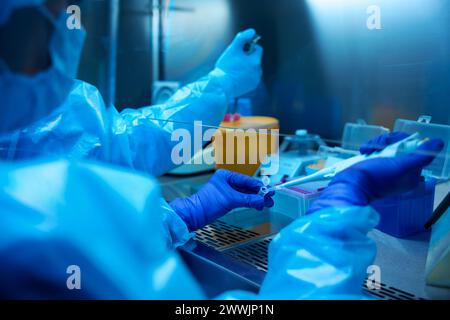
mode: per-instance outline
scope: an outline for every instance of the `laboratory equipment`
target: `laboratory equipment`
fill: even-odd
[[[264,176],[261,181],[262,181],[263,185],[266,186],[270,185],[270,178],[268,176]]]
[[[386,128],[381,126],[371,125],[367,124],[363,119],[359,119],[356,123],[346,123],[343,134],[342,139],[342,148],[349,150],[359,151],[360,147],[368,141],[376,137],[380,136],[384,134],[389,133],[390,130]]]
[[[248,98],[236,98],[229,102],[231,103],[230,104],[228,113],[224,116],[223,122],[226,123],[238,122],[242,116],[244,116],[248,117],[253,115],[252,110],[252,100]]]
[[[450,191],[439,204],[433,214],[429,221],[425,224],[425,228],[428,229],[432,227],[446,212],[446,211],[450,206]]]
[[[283,143],[280,145],[278,154],[270,155],[267,162],[262,164],[256,176],[265,176],[275,161],[277,163],[278,169],[276,173],[270,174],[271,181],[274,183],[279,183],[283,182],[287,179],[305,175],[307,166],[315,163],[320,160],[326,157],[322,155],[318,155],[316,150],[325,144],[319,135],[310,134],[305,130],[296,130],[296,135],[284,137]]]
[[[270,178],[267,176],[263,176],[261,180],[263,184],[263,185],[258,193],[260,195],[264,196],[269,193],[267,191],[270,184]]]
[[[171,81],[156,81],[153,83],[152,90],[152,104],[157,105],[166,103],[181,87],[181,85],[179,82]]]
[[[406,154],[415,150],[419,147],[422,141],[418,138],[420,137],[418,133],[416,133],[396,143],[386,147],[385,149],[379,152],[376,152],[370,155],[360,155],[341,161],[330,167],[325,168],[317,172],[307,176],[298,178],[269,188],[267,191],[277,191],[285,188],[302,184],[309,182],[331,179],[333,177],[338,173],[362,161],[363,161],[380,157],[394,157],[400,154]]]
[[[261,36],[260,36],[256,34],[252,40],[244,45],[244,52],[248,53],[246,54],[251,54],[253,52],[256,45],[261,39]]]
[[[376,228],[381,231],[398,238],[403,238],[425,231],[424,225],[430,217],[433,211],[434,197],[435,192],[436,180],[432,178],[428,178],[422,182],[413,190],[400,195],[384,198],[373,202],[371,205],[380,215],[380,222]]]
[[[430,164],[442,149],[444,143],[438,139],[426,141],[416,152],[410,153],[406,156],[388,159],[381,157],[359,163],[336,176],[317,202],[313,204],[308,213],[314,212],[323,208],[346,205],[365,206],[369,204],[379,212],[381,220],[377,228],[382,231],[396,237],[404,237],[424,230],[424,224],[431,214],[433,209],[435,188],[435,180],[429,178],[422,183],[420,174],[423,168]],[[409,135],[399,131],[383,135],[371,140],[361,147],[361,154],[368,155],[378,152],[399,141],[403,141]]]
[[[280,152],[296,151],[300,155],[307,155],[318,146],[325,145],[325,142],[321,139],[319,135],[309,133],[306,129],[297,129],[294,136],[287,136],[280,147]]]
[[[432,139],[437,138],[441,139],[445,144],[444,149],[436,158],[431,165],[426,168],[424,172],[428,175],[439,179],[446,180],[450,179],[450,126],[448,125],[437,124],[431,123],[432,118],[429,116],[421,116],[417,121],[398,119],[395,123],[394,131],[399,131],[411,134],[412,133],[418,133],[422,136]]]
[[[239,209],[233,211],[216,222],[196,232],[196,236],[194,240],[179,249],[188,267],[202,285],[209,298],[213,298],[222,292],[228,290],[248,290],[258,293],[268,269],[268,247],[272,240],[278,233],[282,229],[294,221],[295,213],[295,207],[289,208],[289,204],[283,207],[285,211],[281,214],[276,201],[275,207],[259,212],[249,209]],[[383,271],[382,284],[380,290],[370,290],[364,286],[364,290],[369,298],[392,300],[412,300],[427,298],[450,298],[450,290],[442,290],[438,288],[426,286],[425,281],[418,279],[416,275],[424,273],[425,262],[428,248],[428,237],[420,235],[405,239],[398,239],[377,230],[368,235],[377,244],[378,254],[374,264],[379,266]],[[163,189],[173,186],[182,190],[189,190],[196,193],[209,179],[209,174],[181,179],[170,177],[162,177]],[[320,192],[320,183],[326,185],[328,181],[319,181],[317,189],[313,188],[313,183],[277,191],[275,198],[294,189],[308,189],[312,195],[316,191]]]
[[[318,181],[316,182],[306,183],[300,186],[289,187],[276,192],[273,198],[275,205],[269,210],[272,212],[284,215],[293,219],[295,219],[305,215],[308,209],[314,201],[318,199],[323,189],[327,187],[329,181]]]
[[[309,166],[305,168],[306,174],[311,174],[317,172],[317,171],[326,167],[332,166],[341,161],[347,159],[360,155],[360,151],[355,151],[342,148],[343,147],[338,147],[320,146],[320,147],[317,153],[320,157],[324,160]]]
[[[220,129],[215,133],[213,142],[215,153],[214,157],[217,169],[224,169],[252,176],[257,172],[261,165],[261,163],[265,161],[267,156],[278,151],[278,141],[279,137],[278,133],[279,123],[276,118],[255,116],[253,117],[241,117],[239,121],[235,122],[222,123]]]
[[[436,220],[432,228],[432,232],[426,267],[426,279],[427,283],[434,286],[450,288],[450,193],[448,193],[445,200],[442,203],[437,210],[437,216],[440,216],[439,220]]]

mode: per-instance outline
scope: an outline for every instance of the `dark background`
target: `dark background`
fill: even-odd
[[[370,123],[392,127],[396,118],[416,119],[421,115],[431,115],[435,123],[450,124],[450,0],[195,0],[162,0],[163,26],[160,79],[186,83],[197,79],[211,70],[215,61],[237,31],[253,26],[263,38],[261,42],[265,50],[263,65],[264,71],[263,83],[252,95],[255,114],[274,116],[281,120],[281,132],[290,134],[301,127],[329,139],[340,139],[344,124],[362,118]],[[122,0],[120,8],[117,69],[116,108],[145,106],[150,104],[153,79],[152,16],[153,0]],[[107,38],[108,0],[84,1],[82,12],[82,20],[88,32],[88,39],[85,49],[79,77],[98,86],[101,91],[106,82],[104,58]],[[370,30],[366,27],[367,7],[374,4],[381,7],[382,30]]]

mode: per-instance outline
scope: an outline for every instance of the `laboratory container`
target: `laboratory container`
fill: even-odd
[[[431,216],[433,212],[435,188],[436,184],[436,180],[432,178],[428,178],[420,183],[418,187],[411,191],[400,195],[385,198],[373,202],[371,206],[380,214],[380,222],[377,229],[395,237],[402,238],[407,237],[425,231],[425,224]]]
[[[427,138],[432,139],[438,138],[444,141],[445,145],[443,150],[436,158],[424,171],[425,175],[434,177],[438,179],[448,180],[450,176],[450,126],[448,125],[431,123],[431,117],[427,116],[421,116],[417,121],[398,119],[395,124],[394,131],[402,131],[410,134],[419,133],[423,139]]]
[[[277,119],[269,117],[241,117],[239,121],[231,122],[222,122],[219,130],[215,133],[213,141],[214,149],[214,157],[217,169],[224,169],[248,175],[253,176],[260,167],[262,162],[266,161],[266,157],[277,152],[278,148],[279,132],[278,133],[279,123]]]
[[[360,147],[368,141],[379,136],[390,132],[390,130],[384,127],[380,126],[373,125],[369,125],[363,120],[358,120],[357,123],[346,123],[343,134],[342,141],[342,148],[349,150],[355,150],[359,151]]]
[[[321,181],[317,182],[307,183],[299,186],[290,187],[277,191],[273,198],[275,205],[270,211],[287,216],[293,219],[295,219],[305,215],[312,203],[319,198],[322,190],[327,186],[329,181]]]

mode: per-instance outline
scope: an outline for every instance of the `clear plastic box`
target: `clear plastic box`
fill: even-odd
[[[312,203],[319,198],[322,190],[328,185],[329,181],[321,181],[319,182],[307,183],[300,186],[292,187],[287,188],[276,192],[274,199],[275,204],[271,211],[278,214],[282,214],[291,218],[295,219],[305,215]]]
[[[381,126],[369,125],[363,120],[358,120],[357,123],[347,123],[345,126],[342,139],[342,148],[349,150],[355,150],[359,151],[360,147],[365,143],[370,140],[380,135],[391,132],[390,130]]]
[[[376,228],[381,231],[391,235],[395,237],[402,238],[421,232],[425,231],[425,224],[431,216],[433,212],[435,188],[436,184],[436,179],[430,178],[423,182],[415,189],[401,195],[385,198],[374,202],[370,205],[380,214],[380,223]]]
[[[421,116],[418,121],[398,119],[395,124],[394,130],[405,132],[410,134],[419,133],[422,138],[438,138],[443,140],[445,144],[444,149],[428,167],[424,171],[425,176],[433,177],[439,179],[448,180],[450,177],[450,125],[434,124],[431,123],[431,117],[427,116]]]

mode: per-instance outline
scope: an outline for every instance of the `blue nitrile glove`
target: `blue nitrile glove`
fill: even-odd
[[[360,153],[365,155],[369,155],[375,152],[378,152],[383,150],[388,146],[395,143],[405,139],[410,135],[404,132],[390,132],[392,133],[383,134],[369,141],[360,147]]]
[[[359,206],[367,206],[373,201],[384,197],[405,192],[415,188],[421,180],[421,171],[433,161],[436,156],[443,148],[444,144],[442,140],[438,139],[426,141],[415,152],[405,155],[393,158],[381,158],[371,159],[358,163],[335,176],[329,185],[324,191],[318,200],[314,202],[308,211],[308,214],[330,207]],[[409,136],[404,133],[395,132],[381,136],[372,140],[361,148],[361,152],[365,154],[370,154],[383,149],[388,145],[399,141]]]
[[[171,208],[183,219],[191,232],[199,229],[221,217],[233,209],[242,207],[253,208],[260,211],[267,207],[272,207],[274,204],[272,197],[274,193],[270,193],[264,197],[258,195],[258,192],[263,185],[261,181],[244,175],[221,169],[216,172],[208,183],[204,186],[195,194],[190,197],[177,199],[170,203]]]
[[[261,79],[262,73],[261,62],[263,51],[262,47],[258,45],[254,45],[254,50],[248,54],[244,50],[245,45],[251,41],[257,33],[254,29],[249,29],[238,34],[230,45],[218,60],[215,67],[215,69],[210,73],[217,78],[227,94],[229,98],[235,98],[250,92],[254,90],[258,85]]]

